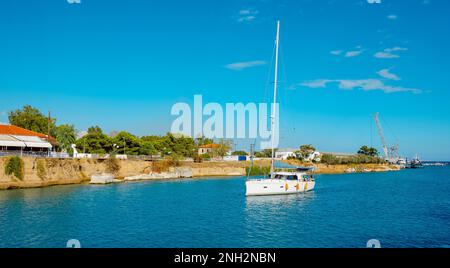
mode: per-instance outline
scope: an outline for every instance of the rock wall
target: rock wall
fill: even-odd
[[[170,167],[167,171],[158,173],[152,171],[153,162],[143,161],[121,160],[71,159],[43,159],[26,157],[22,158],[24,162],[24,178],[21,180],[16,178],[12,175],[5,175],[5,164],[9,157],[0,157],[0,190],[5,189],[41,187],[54,185],[75,184],[89,182],[92,175],[96,175],[104,173],[113,174],[118,181],[149,180],[179,178],[202,177],[233,176],[246,176],[246,167],[250,163],[244,162],[210,162],[200,163],[184,162],[181,167]],[[382,172],[386,171],[399,170],[397,166],[371,164],[359,165],[330,165],[318,164],[316,173],[321,174],[335,174],[351,172]],[[261,167],[270,165],[270,161],[262,161],[254,163]]]
[[[193,166],[192,171],[194,177],[198,177],[219,176],[242,176],[246,175],[246,171],[245,167],[197,167],[199,168],[194,167]]]
[[[23,157],[24,167],[24,178],[21,180],[12,175],[5,175],[5,167],[8,157],[0,157],[0,189],[27,188],[69,184],[76,184],[90,181],[90,177],[93,175],[111,171],[105,160],[83,159],[43,159],[39,158]],[[119,169],[112,172],[119,179],[129,176],[151,172],[152,163],[144,161],[135,161],[117,160]]]
[[[115,178],[121,181],[146,180],[159,179],[186,178],[197,177],[220,176],[242,176],[246,174],[245,168],[245,164],[217,163],[211,163],[198,165],[194,164],[186,164],[181,167],[171,168],[168,171],[159,173],[152,172],[152,162],[144,161],[120,160],[115,160],[112,169],[109,160],[87,159],[47,159],[27,157],[23,157],[24,165],[24,178],[21,180],[11,175],[5,175],[5,167],[8,157],[0,157],[0,190],[4,189],[25,188],[42,187],[55,185],[76,184],[90,182],[92,175],[96,175],[106,173],[114,174]]]

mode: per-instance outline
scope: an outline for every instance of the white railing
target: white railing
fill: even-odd
[[[30,157],[49,158],[70,158],[70,155],[66,153],[46,152],[25,151],[24,151],[0,151],[0,157],[5,156],[17,156]]]
[[[50,158],[61,158],[68,159],[72,158],[79,159],[106,159],[110,158],[110,154],[83,154],[71,155],[67,153],[53,152],[41,152],[23,151],[17,150],[15,151],[0,151],[0,157],[15,156],[27,157]],[[130,160],[139,160],[152,161],[164,159],[159,155],[150,156],[142,155],[117,155],[115,156],[117,159]]]

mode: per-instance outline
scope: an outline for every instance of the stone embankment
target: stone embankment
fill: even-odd
[[[202,163],[182,162],[180,167],[168,167],[164,170],[155,167],[153,162],[147,161],[86,159],[49,159],[26,157],[21,158],[23,162],[20,179],[13,174],[9,175],[6,174],[6,167],[9,157],[0,157],[0,190],[5,189],[25,188],[42,187],[56,185],[90,183],[102,184],[133,181],[211,177],[232,176],[245,176],[249,162],[206,162]],[[397,166],[378,164],[344,165],[334,165],[316,164],[316,173],[321,174],[334,174],[364,172],[383,172],[397,170],[401,169]],[[263,160],[254,162],[254,166],[267,167],[270,165],[270,161]],[[300,163],[289,163],[296,165],[303,165]]]

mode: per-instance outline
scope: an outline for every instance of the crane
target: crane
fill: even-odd
[[[388,147],[386,143],[386,142],[379,118],[379,112],[378,112],[374,114],[373,113],[373,117],[375,121],[377,127],[378,133],[380,137],[382,144],[384,153],[387,160],[391,159],[390,158]]]

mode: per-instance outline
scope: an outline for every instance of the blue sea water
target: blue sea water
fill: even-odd
[[[245,178],[200,179],[176,181],[127,183],[102,186],[85,185],[59,186],[46,188],[0,191],[0,247],[65,247],[68,239],[78,239],[83,247],[365,247],[368,239],[378,239],[383,247],[450,247],[450,167],[430,167],[420,170],[405,170],[400,172],[317,176],[316,191],[299,195],[245,198]]]

